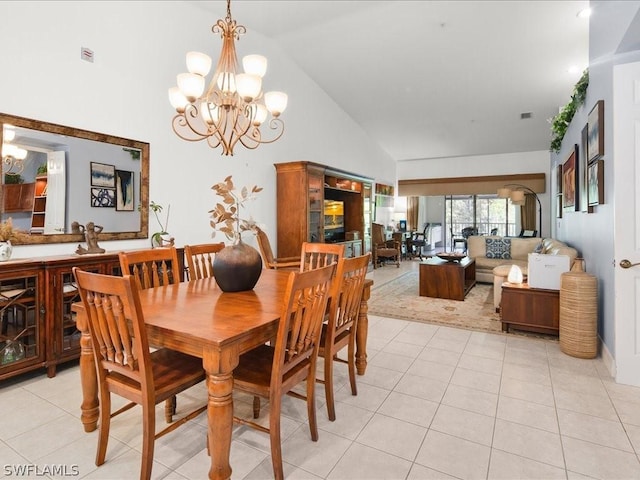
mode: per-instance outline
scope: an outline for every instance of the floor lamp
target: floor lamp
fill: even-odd
[[[520,184],[508,184],[497,190],[497,194],[498,198],[509,198],[514,205],[523,205],[525,201],[525,193],[529,193],[534,196],[538,204],[538,236],[542,238],[542,211],[541,202],[537,194],[530,188]],[[518,189],[511,188],[509,187],[515,187]]]

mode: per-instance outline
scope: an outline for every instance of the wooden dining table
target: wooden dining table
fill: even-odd
[[[140,299],[150,344],[156,347],[166,347],[202,358],[207,377],[208,403],[208,442],[211,464],[208,476],[212,479],[230,479],[232,470],[229,461],[233,422],[233,370],[238,364],[241,354],[274,338],[277,333],[280,310],[290,271],[265,269],[253,290],[240,292],[222,292],[212,278],[203,279],[139,291]],[[81,407],[81,420],[86,432],[96,430],[99,412],[98,389],[91,340],[88,328],[86,313],[81,302],[73,305],[77,326],[81,333],[81,347],[80,366],[83,400]],[[356,331],[356,367],[359,375],[364,375],[367,364],[366,342],[368,330],[367,305],[373,280],[366,279]]]

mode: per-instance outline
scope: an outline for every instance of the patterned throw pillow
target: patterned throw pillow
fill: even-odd
[[[507,259],[511,259],[511,239],[507,238],[485,238],[486,246],[486,258]]]
[[[543,242],[540,242],[535,248],[533,253],[542,253],[543,249]]]

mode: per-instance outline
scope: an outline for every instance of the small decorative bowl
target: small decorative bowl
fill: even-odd
[[[457,252],[440,252],[442,253],[437,253],[436,256],[444,260],[451,262],[456,262],[466,257],[466,254]]]

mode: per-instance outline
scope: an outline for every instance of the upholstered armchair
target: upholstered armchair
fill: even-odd
[[[388,261],[395,263],[398,269],[400,265],[401,249],[400,242],[392,239],[388,240],[385,239],[384,226],[380,224],[372,223],[372,245],[373,265],[374,269]]]

